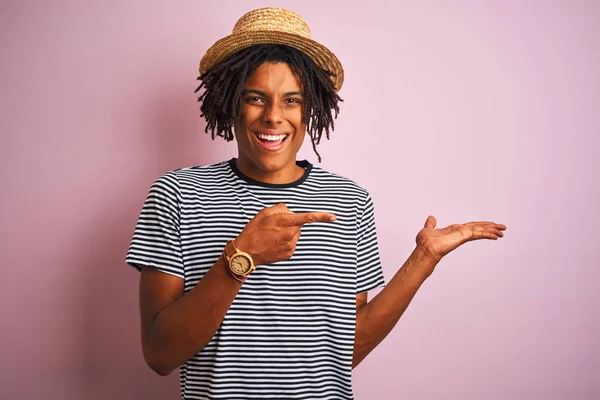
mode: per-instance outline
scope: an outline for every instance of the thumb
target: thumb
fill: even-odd
[[[425,228],[427,228],[434,229],[437,223],[436,218],[433,216],[429,216],[426,221],[424,227]]]

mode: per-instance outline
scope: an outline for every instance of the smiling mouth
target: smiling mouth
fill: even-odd
[[[267,134],[254,132],[254,134],[257,139],[266,150],[275,151],[280,149],[283,145],[288,137],[288,135],[282,134]]]

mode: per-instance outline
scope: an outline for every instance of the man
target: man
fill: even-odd
[[[386,287],[369,302],[367,292],[384,284],[376,236],[373,203],[367,191],[347,179],[295,158],[307,134],[315,150],[324,132],[328,138],[341,100],[337,94],[343,82],[343,70],[336,56],[323,46],[311,40],[309,28],[299,15],[283,9],[266,8],[252,11],[238,20],[232,35],[218,41],[207,52],[200,64],[202,114],[207,120],[207,132],[238,142],[238,157],[218,164],[181,169],[165,174],[152,185],[137,226],[126,261],[141,270],[140,297],[143,354],[150,368],[164,376],[180,366],[183,399],[352,399],[351,372],[390,332],[419,288],[443,256],[468,240],[502,238],[505,226],[489,222],[468,223],[435,230],[435,219],[430,216],[417,236],[417,246]]]

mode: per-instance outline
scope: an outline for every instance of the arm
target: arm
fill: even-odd
[[[233,278],[227,270],[222,257],[220,258],[194,288],[184,295],[184,281],[177,277],[163,273],[153,268],[144,267],[141,274],[139,294],[143,353],[146,363],[159,375],[167,375],[205,347],[214,335],[242,285],[242,283]]]
[[[427,269],[427,265],[419,265],[419,261],[414,261],[411,255],[384,289],[367,304],[366,294],[357,295],[357,314],[355,340],[353,359],[353,368],[359,364],[391,331],[407,308],[417,291],[426,278],[421,271]],[[360,301],[359,296],[365,296]],[[362,307],[358,306],[363,303]]]
[[[495,240],[503,236],[503,232],[507,227],[491,222],[471,222],[466,224],[454,225],[441,229],[435,229],[436,221],[434,217],[428,217],[424,227],[417,236],[417,246],[386,287],[374,298],[365,305],[366,297],[357,298],[357,315],[353,367],[355,367],[386,337],[396,324],[425,280],[432,274],[436,266],[444,256],[466,242],[481,239],[490,239]]]
[[[143,268],[140,280],[140,307],[143,355],[148,365],[160,375],[167,375],[205,347],[210,341],[218,329],[241,287],[242,283],[233,278],[227,269],[222,256],[215,263],[192,290],[184,295],[184,280],[148,267]],[[246,226],[235,241],[236,247],[251,254],[256,265],[263,265],[289,259],[293,254],[303,224],[315,222],[328,222],[334,220],[335,216],[329,213],[311,213],[293,214],[284,205],[280,204],[260,211]]]

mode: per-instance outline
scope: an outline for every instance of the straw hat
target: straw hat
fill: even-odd
[[[232,34],[221,39],[211,46],[201,60],[199,70],[201,75],[210,69],[213,65],[226,59],[239,50],[258,44],[281,44],[293,47],[305,53],[319,66],[333,73],[331,78],[336,92],[340,90],[344,79],[344,74],[342,66],[339,60],[329,49],[315,41],[311,40],[310,29],[301,16],[289,10],[281,8],[260,8],[247,13],[238,20],[233,29]]]

